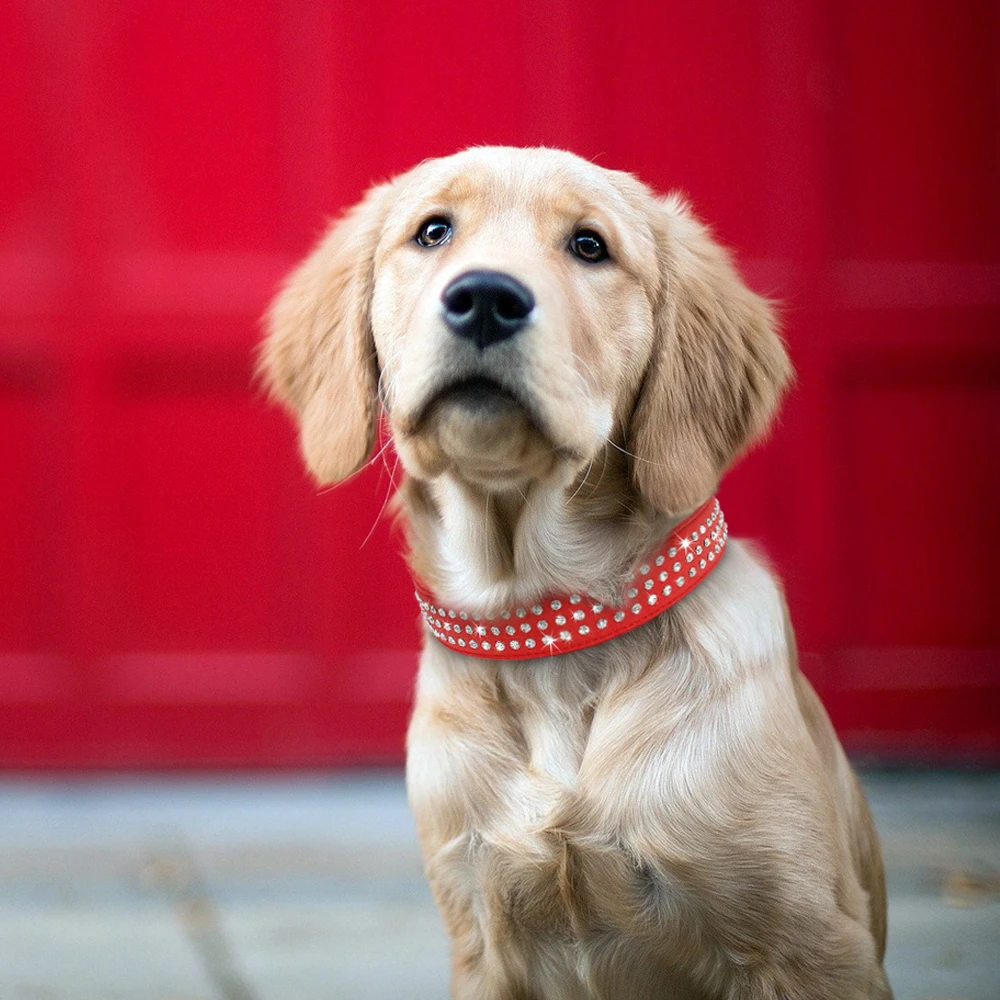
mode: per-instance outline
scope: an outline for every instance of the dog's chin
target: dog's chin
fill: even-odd
[[[418,475],[430,479],[447,472],[470,484],[496,490],[516,488],[527,481],[550,478],[566,454],[547,437],[526,405],[497,383],[475,377],[449,387],[430,400],[414,430],[398,437],[397,445],[405,462]]]

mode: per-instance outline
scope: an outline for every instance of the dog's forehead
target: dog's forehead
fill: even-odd
[[[654,200],[649,189],[629,174],[600,167],[566,151],[545,148],[475,147],[452,156],[426,161],[396,180],[396,198],[387,224],[394,243],[408,239],[419,220],[435,214],[464,216],[464,223],[475,228],[494,219],[516,232],[526,225],[545,239],[565,235],[567,227],[594,225],[606,232],[635,273],[644,280],[655,280],[656,241],[649,211]]]
[[[601,168],[565,151],[541,148],[478,147],[447,157],[425,161],[401,179],[400,201],[418,206],[457,207],[470,204],[489,213],[515,210],[542,211],[547,215],[582,215],[597,208],[624,216],[638,215],[636,198],[641,186],[629,176]]]

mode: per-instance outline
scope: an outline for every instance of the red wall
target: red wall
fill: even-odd
[[[900,757],[999,755],[1000,621],[995,594],[1000,420],[999,15],[993,2],[623,2],[544,0],[504,5],[270,2],[156,4],[8,1],[0,7],[0,108],[0,634],[0,762],[8,766],[282,765],[399,759],[417,643],[416,611],[388,524],[376,521],[390,482],[381,465],[341,489],[317,494],[298,467],[292,429],[250,387],[257,320],[281,275],[306,251],[327,216],[358,197],[368,182],[472,143],[555,144],[636,173],[660,188],[682,187],[740,257],[751,284],[782,299],[799,382],[772,442],[730,475],[721,495],[735,534],[759,537],[785,579],[808,670],[850,747]],[[389,593],[397,610],[392,627],[369,627],[364,609]]]

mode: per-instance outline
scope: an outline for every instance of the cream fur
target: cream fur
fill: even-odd
[[[261,367],[274,392],[298,417],[308,464],[323,482],[344,478],[371,450],[377,390],[407,476],[398,495],[413,568],[445,602],[482,614],[554,591],[578,591],[615,604],[635,564],[682,517],[712,493],[724,469],[768,427],[790,371],[768,304],[746,288],[721,248],[678,198],[659,199],[629,175],[601,169],[561,151],[485,148],[426,163],[378,189],[333,230],[289,282],[272,311]],[[462,1000],[855,1000],[892,997],[884,975],[885,895],[877,838],[862,794],[818,700],[799,670],[783,597],[771,573],[748,549],[733,541],[711,578],[650,624],[595,648],[531,662],[485,661],[426,640],[408,740],[407,784],[431,885],[453,942],[453,996]],[[483,351],[453,336],[441,319],[440,295],[451,278],[478,267],[506,271],[533,289],[537,305],[524,331]],[[582,227],[602,234],[612,259],[591,265],[569,254],[569,239]],[[449,218],[453,235],[437,248],[418,247],[413,235],[433,215]],[[473,403],[454,388],[484,378],[497,389]]]

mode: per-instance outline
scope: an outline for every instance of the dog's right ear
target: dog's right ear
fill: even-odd
[[[374,280],[374,254],[390,200],[391,184],[372,188],[361,202],[333,224],[307,259],[292,273],[271,306],[265,320],[267,333],[259,351],[258,369],[272,397],[289,409],[299,422],[301,452],[310,471],[321,484],[339,482],[361,468],[372,451],[376,432],[378,371],[370,318],[371,293]]]

